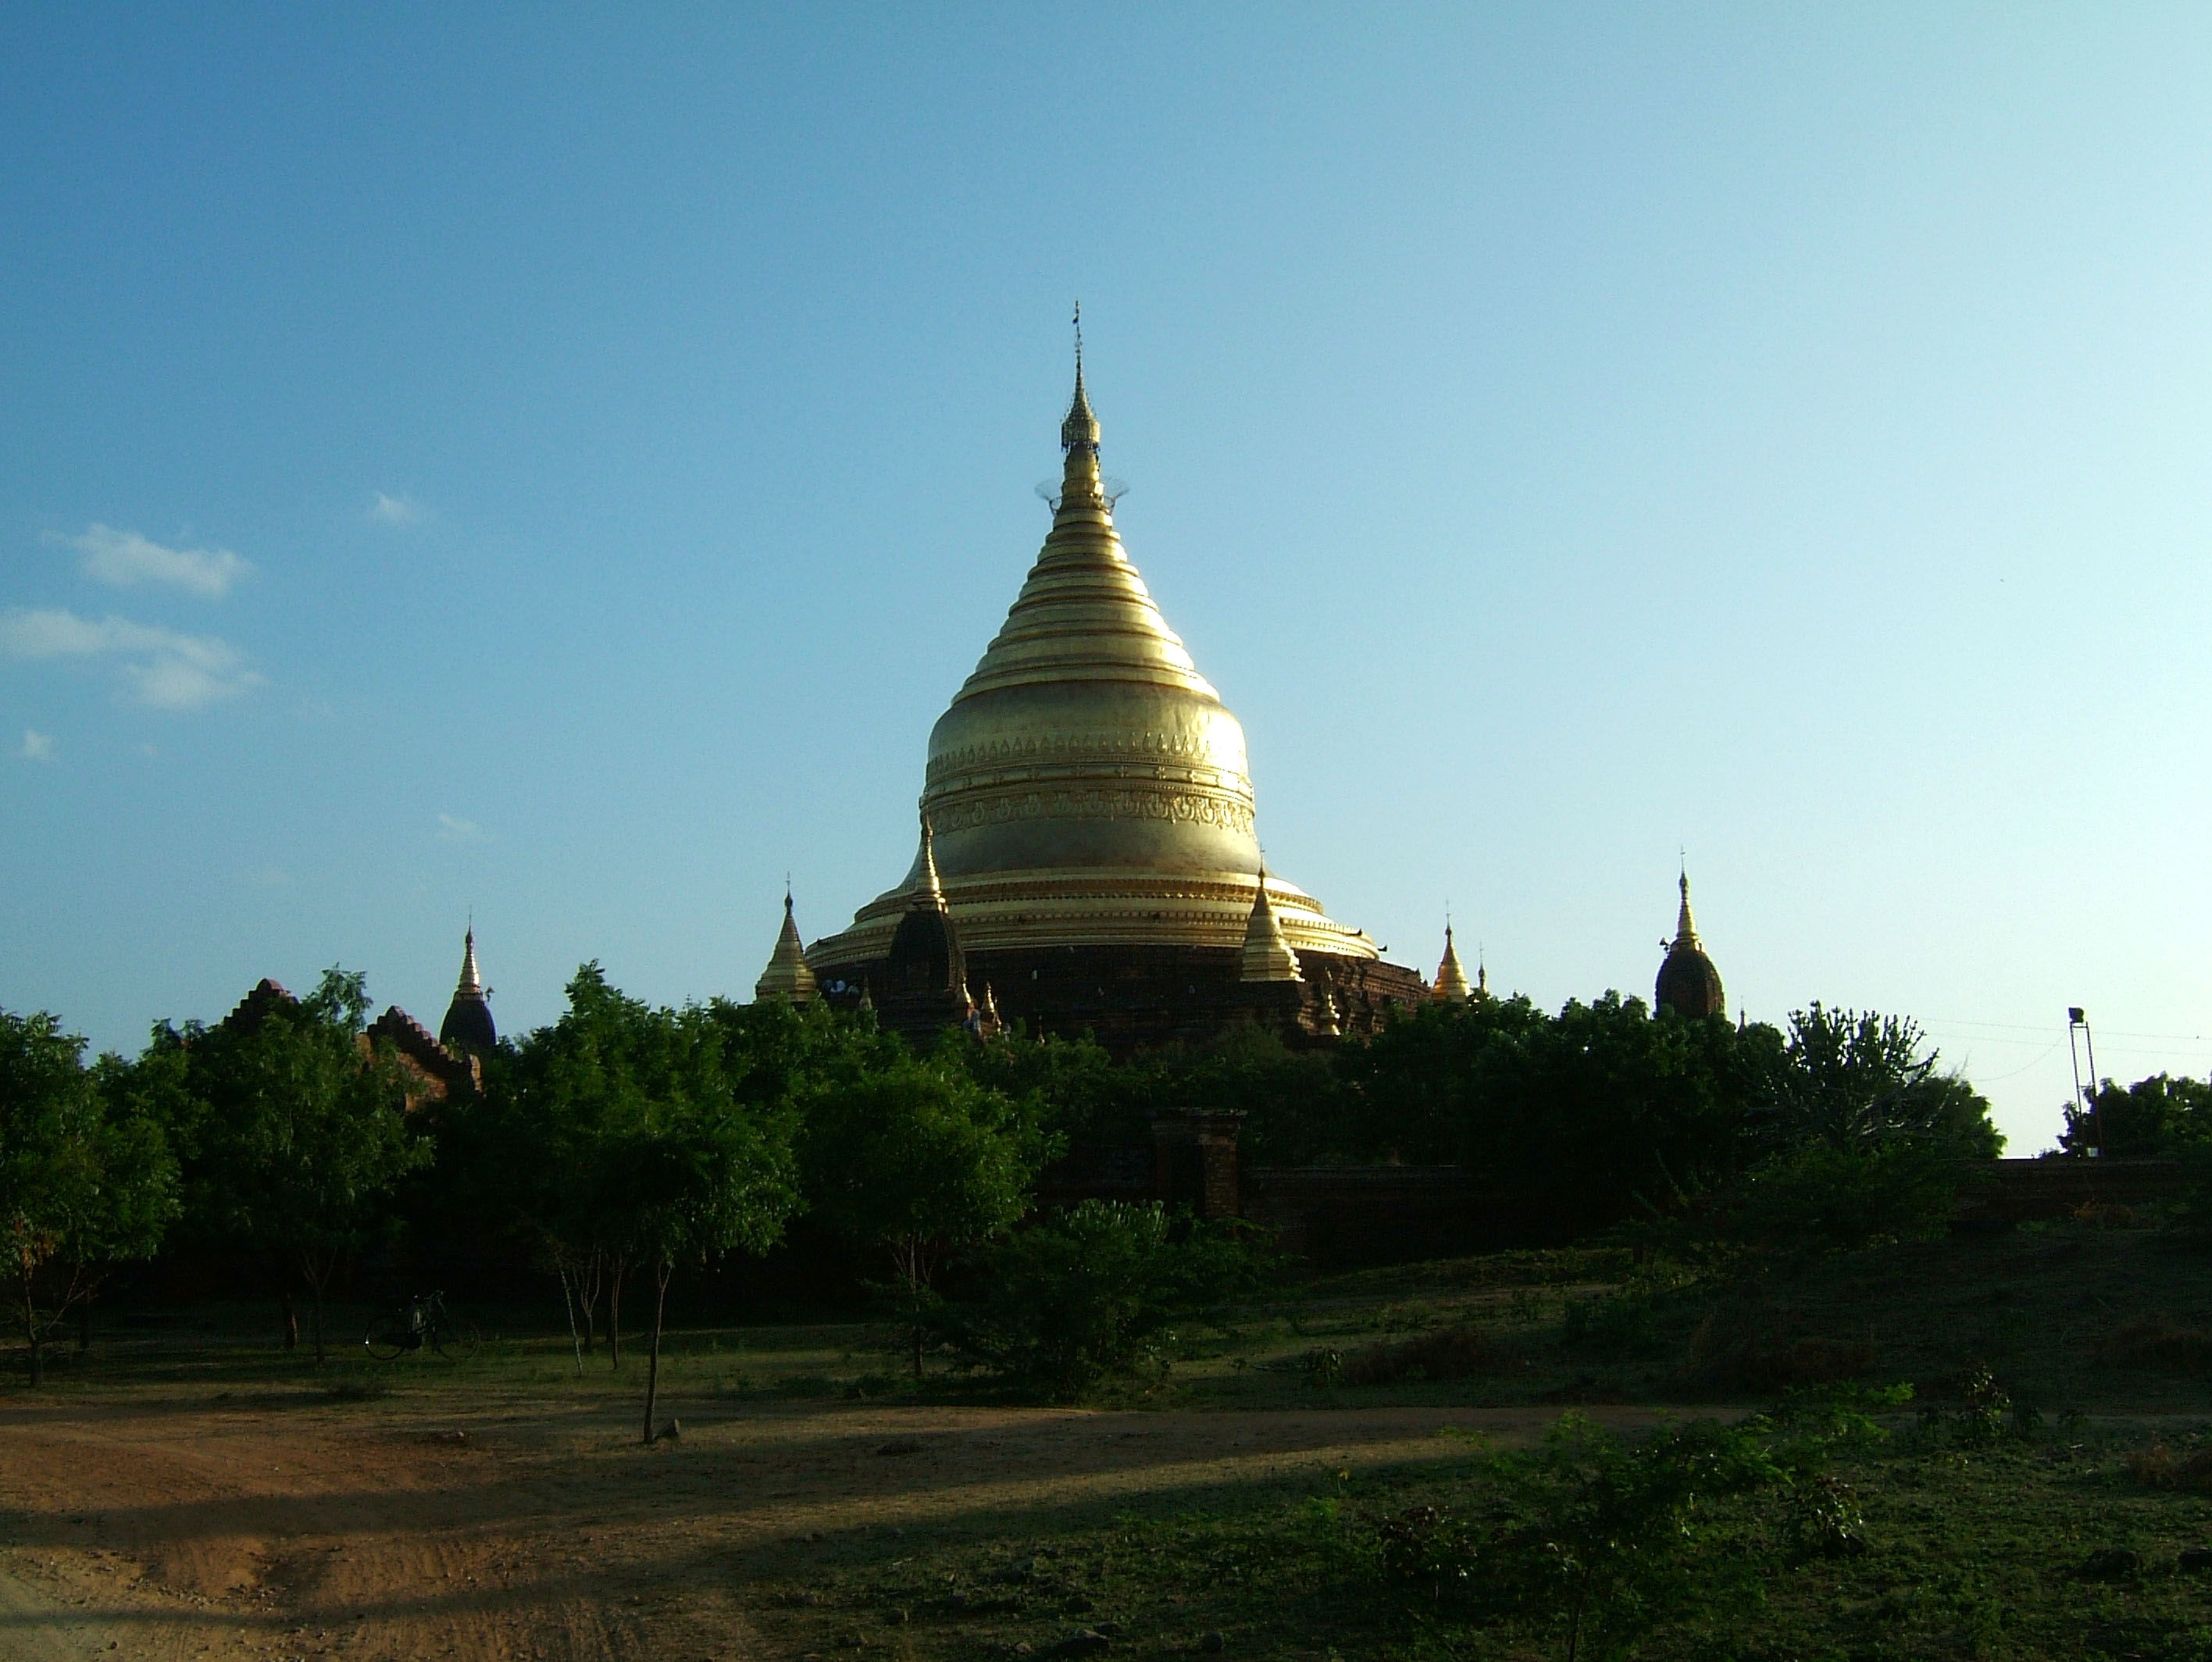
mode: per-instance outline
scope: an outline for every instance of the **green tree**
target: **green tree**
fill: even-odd
[[[577,1265],[603,1261],[615,1290],[633,1263],[647,1268],[654,1291],[644,1426],[646,1440],[653,1436],[667,1289],[676,1268],[737,1252],[765,1253],[800,1203],[793,1140],[797,1119],[775,1062],[763,1057],[777,1045],[745,1046],[746,1025],[713,1008],[657,1009],[613,989],[597,963],[586,963],[568,985],[568,1010],[550,1028],[529,1035],[495,1081],[494,1092],[505,1105],[516,1190],[566,1277]],[[805,1037],[775,1022],[765,1024],[786,1058],[805,1052]],[[618,1290],[610,1304],[610,1338],[619,1331]]]
[[[1871,1148],[1901,1139],[1916,1140],[1960,1157],[1995,1158],[2004,1142],[1989,1118],[1988,1105],[1961,1077],[1937,1072],[1938,1054],[1912,1019],[1824,1006],[1817,1002],[1790,1016],[1789,1038],[1767,1133],[1769,1140],[1790,1144],[1817,1140],[1836,1149]]]
[[[888,1248],[900,1286],[915,1375],[921,1377],[925,1323],[938,1267],[947,1250],[986,1238],[1013,1223],[1027,1210],[1029,1192],[1050,1143],[1005,1095],[976,1084],[954,1060],[933,1056],[906,1060],[824,1087],[806,1100],[802,1149],[806,1188],[813,1211],[828,1228],[857,1245]]]
[[[1972,1162],[1995,1158],[2004,1142],[1989,1118],[1989,1105],[1960,1076],[1938,1072],[1938,1055],[1911,1020],[1815,1004],[1790,1016],[1790,1036],[1771,1107],[1757,1122],[1758,1143],[1767,1152],[1742,1174],[1722,1209],[1729,1231],[1753,1246],[1785,1250],[1852,1250],[1881,1240],[1928,1237],[1945,1228]]]
[[[2101,1081],[2087,1108],[2077,1101],[2067,1105],[2061,1144],[2073,1154],[2094,1147],[2106,1158],[2141,1158],[2168,1156],[2212,1143],[2212,1083],[2159,1073],[2122,1089],[2111,1080]]]
[[[129,1112],[112,1113],[98,1079],[82,1066],[83,1039],[62,1033],[58,1019],[46,1013],[19,1017],[0,1010],[0,1227],[5,1229],[4,1283],[26,1338],[32,1384],[43,1383],[43,1347],[55,1324],[92,1296],[106,1269],[117,1262],[151,1256],[176,1210],[176,1167],[156,1122]]]
[[[1141,1374],[1159,1362],[1159,1350],[1176,1322],[1257,1291],[1266,1283],[1273,1264],[1249,1244],[1244,1228],[1232,1222],[1204,1223],[1171,1215],[1161,1205],[1091,1200],[1042,1219],[988,1244],[976,1257],[973,1295],[941,1307],[934,1317],[950,1343],[975,1364],[1055,1396],[1072,1398],[1105,1377]]]
[[[184,1052],[186,1089],[193,1103],[186,1174],[188,1210],[209,1235],[247,1248],[270,1266],[277,1286],[289,1349],[299,1341],[294,1289],[304,1285],[311,1300],[313,1346],[318,1364],[325,1357],[322,1315],[328,1287],[338,1266],[388,1215],[392,1195],[404,1174],[429,1161],[433,1147],[410,1121],[405,1107],[407,1080],[398,1057],[389,1043],[368,1044],[364,1029],[368,1003],[364,975],[332,967],[304,999],[271,999],[258,1007],[252,1019],[156,1039],[157,1051],[173,1044]]]
[[[1771,1099],[1784,1046],[1774,1028],[1683,1020],[1668,1011],[1653,1020],[1641,1001],[1609,992],[1592,1003],[1570,1002],[1553,1017],[1521,998],[1431,1005],[1392,1022],[1368,1045],[1343,1046],[1335,1064],[1352,1092],[1346,1116],[1364,1157],[1459,1164],[1476,1172],[1512,1171],[1516,1191],[1565,1235],[1607,1226],[1635,1213],[1670,1208],[1733,1174],[1745,1156],[1745,1125],[1755,1107]]]

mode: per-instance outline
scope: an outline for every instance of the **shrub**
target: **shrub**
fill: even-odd
[[[1722,1307],[1708,1313],[1691,1337],[1687,1369],[1693,1379],[1717,1388],[1774,1394],[1802,1387],[1838,1384],[1866,1377],[1876,1366],[1876,1350],[1871,1341],[1846,1341],[1818,1337],[1788,1337],[1779,1314],[1764,1307]]]
[[[975,1262],[981,1273],[971,1297],[940,1307],[933,1317],[944,1337],[969,1362],[1010,1380],[1061,1396],[1075,1395],[1106,1377],[1138,1375],[1165,1367],[1161,1350],[1177,1319],[1258,1290],[1267,1280],[1271,1261],[1247,1242],[1247,1227],[1233,1222],[1208,1223],[1169,1214],[1161,1205],[1093,1201],[1054,1214],[984,1249]]]
[[[1656,1337],[1656,1322],[1651,1293],[1647,1287],[1631,1285],[1612,1294],[1566,1301],[1562,1339],[1568,1347],[1589,1350],[1610,1360],[1650,1347]]]
[[[2106,1359],[2114,1365],[2189,1374],[2203,1373],[2212,1362],[2212,1332],[2184,1325],[2165,1312],[2154,1312],[2129,1319],[2107,1337],[2103,1348]]]
[[[1716,1538],[1713,1502],[1723,1497],[1815,1477],[1820,1459],[1818,1442],[1778,1448],[1763,1421],[1727,1428],[1709,1421],[1662,1428],[1641,1442],[1630,1443],[1572,1414],[1558,1422],[1540,1454],[1499,1457],[1489,1467],[1494,1493],[1479,1520],[1462,1519],[1447,1508],[1420,1506],[1388,1518],[1368,1519],[1376,1565],[1385,1582],[1453,1604],[1478,1623],[1510,1623],[1559,1636],[1567,1658],[1623,1655],[1663,1622],[1758,1596],[1756,1569]],[[1838,1511],[1839,1527],[1856,1526]]]
[[[1948,1410],[1933,1403],[1921,1412],[1923,1430],[1932,1433],[1948,1431],[1959,1444],[1970,1447],[1988,1447],[2000,1441],[2007,1433],[2008,1422],[2019,1423],[2012,1399],[1986,1366],[1977,1362],[1945,1383],[1942,1393],[1956,1398],[1959,1406]]]
[[[1813,1142],[1767,1158],[1746,1174],[1734,1198],[1733,1232],[1750,1246],[1781,1251],[1852,1251],[1886,1240],[1922,1239],[1942,1234],[1952,1215],[1966,1172],[1959,1161],[1933,1141],[1906,1139],[1875,1146],[1843,1147]]]
[[[1377,1344],[1341,1362],[1341,1382],[1352,1386],[1376,1386],[1413,1380],[1452,1380],[1498,1373],[1510,1366],[1511,1360],[1492,1337],[1474,1327],[1457,1326],[1395,1344]]]
[[[2155,1437],[2147,1448],[2129,1453],[2123,1460],[2131,1476],[2148,1487],[2201,1492],[2212,1490],[2212,1447],[2177,1452]]]

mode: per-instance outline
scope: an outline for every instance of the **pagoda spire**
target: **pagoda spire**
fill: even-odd
[[[487,990],[483,988],[474,951],[472,920],[465,932],[464,955],[457,986],[440,1028],[439,1042],[457,1053],[465,1051],[483,1052],[492,1050],[498,1043],[495,1025],[489,1008]]]
[[[1675,940],[1670,943],[1670,949],[1698,949],[1701,946],[1697,932],[1692,914],[1690,896],[1690,883],[1685,865],[1679,878],[1680,902]]]
[[[1244,982],[1294,982],[1301,980],[1300,962],[1285,937],[1268,896],[1267,874],[1263,864],[1259,872],[1254,906],[1249,915],[1242,949],[1240,980]]]
[[[787,883],[782,925],[768,964],[755,986],[756,1002],[781,995],[796,1006],[809,1004],[818,996],[818,982],[805,955],[801,939],[796,926],[792,894]]]
[[[1079,301],[1075,312],[1075,375],[1072,402],[1061,426],[1060,442],[1066,458],[1059,508],[1064,513],[1068,508],[1101,510],[1109,507],[1100,469],[1099,448],[1102,429],[1088,400],[1084,375]]]
[[[1452,925],[1447,920],[1444,949],[1432,987],[1433,997],[1441,1001],[1449,1003],[1464,1003],[1470,996],[1472,990],[1454,945]]]

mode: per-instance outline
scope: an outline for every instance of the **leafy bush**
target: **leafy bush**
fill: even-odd
[[[1990,1447],[2005,1437],[2008,1422],[2018,1422],[2013,1400],[1985,1365],[1973,1364],[1948,1383],[1950,1391],[1957,1399],[1957,1406],[1948,1409],[1934,1403],[1922,1410],[1923,1429],[1933,1433],[1947,1432],[1960,1445],[1970,1447]]]
[[[1343,1384],[1358,1386],[1391,1384],[1410,1380],[1452,1380],[1498,1373],[1511,1366],[1513,1358],[1500,1347],[1493,1337],[1474,1327],[1457,1326],[1399,1343],[1375,1344],[1340,1362],[1339,1373]]]
[[[2189,1374],[2201,1373],[2212,1364],[2212,1332],[2183,1324],[2165,1312],[2154,1312],[2129,1319],[2107,1337],[2103,1348],[2106,1359],[2115,1365]]]
[[[2178,1451],[2168,1447],[2162,1440],[2154,1438],[2147,1448],[2124,1456],[2124,1466],[2137,1481],[2154,1488],[2198,1492],[2212,1490],[2212,1447]]]
[[[1711,1501],[1812,1476],[1819,1465],[1816,1443],[1778,1448],[1769,1423],[1754,1420],[1730,1428],[1709,1421],[1664,1428],[1640,1442],[1628,1443],[1578,1415],[1558,1422],[1540,1453],[1494,1459],[1487,1472],[1498,1492],[1480,1518],[1462,1518],[1447,1508],[1423,1507],[1370,1522],[1376,1566],[1386,1582],[1420,1593],[1479,1623],[1512,1624],[1559,1638],[1567,1659],[1625,1656],[1653,1627],[1702,1609],[1756,1598],[1756,1566],[1717,1541]]]
[[[1586,1350],[1611,1360],[1649,1348],[1656,1338],[1656,1321],[1651,1292],[1646,1286],[1631,1285],[1612,1294],[1566,1301],[1562,1339],[1568,1347]]]
[[[981,1273],[970,1297],[939,1306],[933,1317],[943,1337],[969,1362],[1015,1382],[1063,1397],[1075,1395],[1106,1377],[1138,1375],[1163,1368],[1162,1350],[1176,1320],[1255,1291],[1267,1281],[1270,1261],[1249,1244],[1243,1224],[1201,1222],[1152,1205],[1091,1200],[1053,1215],[984,1248],[974,1262]]]
[[[1787,1313],[1762,1304],[1729,1303],[1710,1311],[1691,1337],[1687,1373],[1699,1383],[1725,1390],[1744,1390],[1766,1394],[1860,1380],[1872,1372],[1877,1359],[1872,1341],[1849,1341],[1789,1333]]]
[[[1948,1224],[1966,1174],[1959,1160],[1940,1144],[1927,1138],[1908,1137],[1879,1144],[1844,1146],[1812,1141],[1770,1156],[1747,1172],[1735,1194],[1728,1230],[1745,1244],[1778,1251],[1853,1251],[1882,1241],[1928,1238],[1941,1234]]]

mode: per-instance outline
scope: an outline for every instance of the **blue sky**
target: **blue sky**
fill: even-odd
[[[0,1003],[56,1010],[101,1046],[134,1046],[155,1017],[218,1016],[260,974],[301,984],[335,961],[434,1023],[471,907],[503,1028],[547,1021],[581,959],[654,999],[747,993],[772,942],[786,870],[814,937],[904,870],[927,729],[995,629],[1043,533],[1076,295],[1125,537],[1168,615],[1249,731],[1270,861],[1408,961],[1432,967],[1446,903],[1499,984],[1544,1001],[1650,986],[1680,847],[1733,1004],[1769,1020],[1812,999],[1915,1014],[1993,1099],[2019,1153],[2046,1145],[2068,1088],[2064,1006],[2089,1006],[2107,1074],[2212,1067],[2206,618],[2212,595],[2212,15],[2195,8],[896,8],[842,9],[46,6],[0,13]]]

